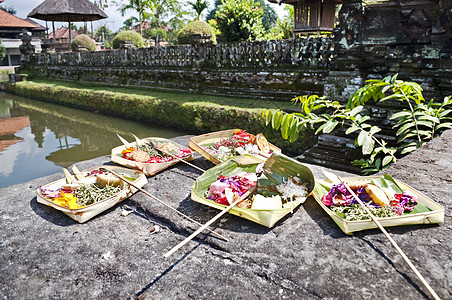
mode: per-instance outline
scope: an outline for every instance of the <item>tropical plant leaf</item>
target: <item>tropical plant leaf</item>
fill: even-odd
[[[323,133],[327,134],[328,133],[332,132],[334,130],[338,123],[338,121],[334,119],[331,119],[325,123],[325,125],[323,129]]]
[[[360,129],[356,126],[352,126],[348,128],[345,132],[346,136],[347,135],[356,131]]]
[[[374,148],[375,142],[372,138],[372,137],[367,134],[366,134],[363,145],[362,146],[362,153],[365,155],[371,154]]]
[[[281,131],[283,139],[288,139],[290,130],[290,127],[293,117],[291,114],[285,114],[282,119],[281,127]]]
[[[282,111],[277,111],[272,115],[271,124],[272,122],[272,127],[277,130],[278,129],[280,128],[282,120],[283,120],[284,114]]]

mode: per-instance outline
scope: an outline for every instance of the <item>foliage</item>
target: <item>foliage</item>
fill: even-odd
[[[17,11],[13,8],[15,7],[10,6],[12,7],[8,7],[1,5],[0,4],[0,9],[10,14],[15,15],[16,15]]]
[[[203,21],[193,21],[180,30],[178,36],[178,40],[179,44],[194,44],[197,42],[193,39],[193,35],[206,35],[211,36],[210,39],[213,43],[216,43],[216,38],[215,34],[210,26],[207,22]]]
[[[222,5],[218,7],[216,14],[218,28],[221,32],[220,38],[225,42],[234,42],[258,40],[263,39],[264,30],[261,17],[262,15],[262,9],[252,0],[225,0]]]
[[[134,31],[127,30],[119,33],[115,36],[112,42],[112,45],[114,49],[119,49],[121,46],[121,42],[126,41],[133,41],[136,48],[137,47],[144,47],[145,43],[141,35],[138,33]]]
[[[263,11],[261,18],[262,18],[262,22],[265,32],[267,33],[273,28],[276,23],[278,19],[278,17],[274,9],[264,0],[255,0],[254,2],[259,4]],[[291,5],[290,5],[290,6],[294,7]]]
[[[264,27],[264,31],[268,33],[272,28],[277,21],[278,17],[276,13],[272,7],[264,0],[255,0],[253,1],[263,9],[263,13],[261,17],[263,26]],[[223,0],[215,0],[214,5],[214,9],[210,10],[206,17],[207,21],[211,20],[216,19],[216,13],[218,9],[222,4]],[[294,7],[291,5],[286,5],[292,7]]]
[[[206,21],[213,20],[217,19],[216,18],[215,16],[218,8],[222,4],[223,0],[215,0],[214,3],[214,8],[208,12],[207,16],[206,17]]]
[[[216,20],[212,19],[211,18],[208,22],[208,23],[211,27],[216,36],[220,35],[221,33],[222,32],[218,29],[218,25]]]
[[[85,34],[83,34],[76,36],[73,40],[71,46],[71,50],[75,52],[79,51],[79,46],[83,46],[87,48],[89,52],[90,51],[94,51],[96,50],[96,46],[94,42],[89,36]]]
[[[270,31],[270,32],[265,35],[265,40],[285,39],[289,39],[292,38],[293,28],[293,21],[289,20],[289,18],[285,18],[282,20],[278,19],[277,22],[277,26],[273,27]]]
[[[141,35],[142,33],[142,27],[144,20],[148,19],[148,14],[146,13],[146,9],[149,5],[149,1],[145,0],[127,0],[129,1],[125,4],[119,4],[119,12],[120,10],[122,16],[124,16],[127,11],[132,10],[137,12],[138,13],[138,17],[140,32]]]
[[[204,10],[208,8],[209,4],[208,1],[202,0],[195,0],[197,1],[189,2],[188,3],[196,13],[196,16],[195,21],[201,20],[200,19],[201,15]]]
[[[109,8],[108,7],[108,0],[94,0],[94,2],[93,3],[98,7],[101,9]]]
[[[387,168],[391,162],[395,162],[398,157],[413,151],[426,142],[440,135],[445,129],[452,128],[452,108],[452,96],[445,97],[443,102],[437,103],[432,100],[425,105],[421,86],[417,83],[398,80],[396,75],[392,77],[387,77],[382,80],[369,80],[367,85],[355,92],[351,97],[346,105],[314,95],[298,97],[292,100],[295,104],[299,102],[302,112],[288,114],[281,111],[272,111],[268,110],[263,113],[267,125],[271,123],[273,129],[280,130],[283,138],[292,141],[296,140],[299,131],[308,126],[316,130],[314,134],[325,133],[330,133],[337,128],[342,127],[347,135],[353,133],[357,134],[355,141],[356,145],[360,147],[365,158],[352,162],[362,168],[364,173],[371,173]],[[395,147],[388,146],[388,142],[375,136],[382,129],[369,123],[370,116],[361,113],[365,105],[370,99],[379,102],[390,100],[401,102],[406,105],[405,109],[392,115],[390,119],[395,121],[394,130],[394,135],[398,137]],[[319,110],[322,113],[314,113]]]
[[[104,25],[97,28],[94,34],[94,36],[99,37],[99,41],[100,40],[104,42],[112,40],[115,34],[114,33],[114,32],[105,25]]]
[[[6,55],[6,49],[4,45],[2,43],[2,39],[0,39],[0,60],[2,60]]]
[[[145,31],[143,35],[145,39],[154,39],[157,37],[159,37],[161,39],[167,39],[167,33],[164,29],[160,28],[150,28],[146,30]]]

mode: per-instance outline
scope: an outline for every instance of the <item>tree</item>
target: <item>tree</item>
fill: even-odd
[[[102,42],[110,41],[115,35],[113,31],[109,29],[106,25],[105,25],[98,27],[94,35],[99,38]]]
[[[100,8],[101,9],[107,8],[108,6],[108,0],[94,0],[94,4]]]
[[[0,9],[5,11],[6,12],[11,14],[14,15],[18,12],[12,7],[8,7],[1,5],[0,4]]]
[[[140,31],[140,35],[142,34],[142,30],[143,22],[147,19],[148,15],[145,10],[149,7],[150,1],[146,0],[128,0],[128,3],[122,5],[117,3],[119,6],[119,10],[121,13],[123,17],[127,11],[132,10],[137,12],[138,14],[139,27]]]
[[[255,0],[254,2],[258,3],[259,5],[263,10],[262,18],[262,22],[265,32],[269,32],[270,30],[275,24],[278,19],[278,17],[275,11],[266,1],[262,0]]]
[[[261,17],[263,12],[257,3],[252,0],[225,0],[222,5],[218,7],[216,14],[218,28],[221,32],[220,36],[223,42],[233,42],[259,40],[263,38],[264,30]]]
[[[254,2],[260,6],[263,10],[263,13],[261,17],[265,32],[269,32],[270,30],[274,25],[278,19],[278,17],[276,13],[272,7],[264,0],[254,0]],[[219,6],[221,6],[223,1],[221,0],[215,0],[214,4],[214,8],[210,11],[206,17],[207,22],[208,21],[216,18],[216,12]],[[288,6],[293,7],[292,5],[288,5]]]
[[[207,21],[215,19],[216,12],[219,6],[221,6],[223,0],[215,0],[214,4],[214,8],[211,10],[209,12],[206,17],[206,19]]]
[[[201,20],[200,19],[201,15],[204,10],[208,8],[208,2],[204,0],[197,0],[193,2],[188,2],[189,4],[193,9],[196,13],[197,15],[195,19],[195,21]]]

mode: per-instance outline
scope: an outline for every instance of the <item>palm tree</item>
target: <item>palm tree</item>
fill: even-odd
[[[188,2],[195,11],[197,15],[197,16],[195,19],[195,21],[199,20],[203,11],[208,8],[209,3],[206,1],[201,0],[197,0],[194,2]]]
[[[140,33],[142,36],[142,28],[145,17],[146,19],[146,14],[145,9],[150,6],[149,5],[149,1],[145,0],[129,0],[128,4],[123,5],[119,10],[121,12],[122,16],[124,16],[126,11],[131,10],[137,11],[139,13],[138,14]]]

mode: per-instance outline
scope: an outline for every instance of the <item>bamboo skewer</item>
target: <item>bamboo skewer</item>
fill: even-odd
[[[190,221],[200,226],[201,226],[202,230],[201,231],[205,229],[207,230],[218,237],[226,241],[230,241],[228,239],[221,235],[210,229],[188,216],[179,211],[151,194],[143,189],[135,185],[131,182],[125,178],[114,171],[103,168],[99,169],[99,170],[103,171],[110,172],[114,175],[122,180],[128,184],[134,187],[148,196],[152,198],[165,206],[180,215],[184,217]]]
[[[219,213],[209,221],[196,231],[184,240],[164,254],[162,257],[167,258],[180,248],[191,240],[197,235],[204,229],[206,228],[218,219],[227,212],[233,207],[245,199],[252,193],[256,190],[256,187],[252,187],[252,188],[248,190],[248,191],[235,201]]]
[[[441,299],[425,279],[420,273],[411,261],[402,250],[395,241],[368,208],[361,200],[353,191],[343,179],[336,175],[323,170],[324,174],[329,178],[333,176],[337,178],[341,182],[357,201],[364,209],[369,216],[370,216],[372,220],[388,239],[405,261],[419,279],[424,285],[431,294],[435,300],[441,300]]]
[[[201,172],[205,172],[205,170],[191,163],[170,153],[163,150],[159,147],[152,141],[150,141],[151,145],[157,150],[167,155],[172,157],[173,158],[186,164],[201,171]]]

